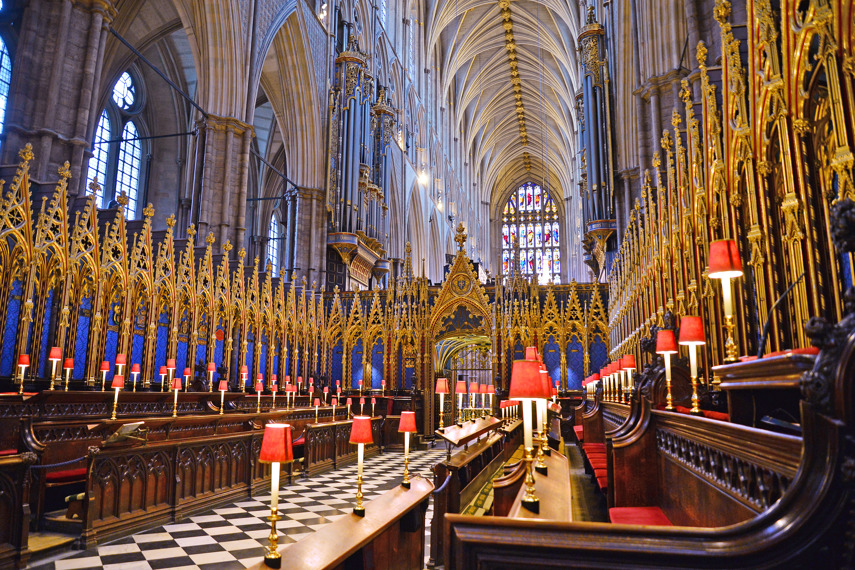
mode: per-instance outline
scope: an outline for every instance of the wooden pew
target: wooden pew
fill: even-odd
[[[292,425],[295,440],[315,420],[314,408],[299,408],[258,414],[243,413],[149,417],[140,419],[146,434],[146,444],[130,440],[104,446],[105,439],[131,420],[82,420],[27,422],[24,432],[24,448],[37,454],[39,465],[50,465],[73,459],[84,458],[73,465],[34,471],[31,498],[37,520],[41,520],[46,509],[52,508],[45,500],[47,491],[53,483],[49,476],[52,472],[72,469],[83,470],[82,475],[71,480],[86,492],[81,528],[82,543],[90,545],[101,540],[120,536],[169,522],[186,515],[247,496],[264,488],[269,478],[269,468],[250,458],[257,457],[263,427],[268,421],[286,422]],[[321,408],[319,415],[331,419],[332,408]],[[347,411],[337,408],[337,417],[344,418]],[[115,477],[116,473],[132,473],[132,477]],[[379,432],[379,420],[375,425],[375,432]]]
[[[348,514],[296,543],[280,547],[283,569],[294,570],[342,570],[356,568],[380,570],[421,570],[424,566],[425,515],[433,485],[423,477],[416,475],[411,478],[411,488],[395,487],[365,505],[366,512],[364,517]],[[257,570],[264,570],[268,567],[263,562],[251,568]]]
[[[855,437],[855,401],[852,397],[855,374],[855,319],[851,315],[837,326],[813,323],[809,331],[821,352],[812,369],[800,378],[802,439],[746,426],[650,409],[645,400],[638,422],[630,432],[614,439],[616,502],[650,505],[653,500],[676,525],[713,525],[664,527],[446,515],[446,569],[474,568],[489,570],[515,566],[537,569],[573,566],[591,568],[801,568],[851,568],[855,563],[855,542],[846,533],[853,529],[855,497],[855,457],[851,448]]]
[[[352,420],[339,421],[307,425],[305,431],[305,443],[304,470],[306,475],[310,476],[331,469],[337,469],[357,461],[357,446],[349,443]],[[374,417],[371,421],[374,443],[364,446],[365,459],[380,454],[381,432],[383,417]]]
[[[36,459],[32,453],[0,455],[0,522],[0,569],[13,569],[26,568],[29,557],[28,542],[29,520],[28,488],[29,484],[29,469]]]
[[[522,432],[522,423],[518,420],[506,426],[501,426],[508,431],[487,436],[434,466],[434,484],[440,491],[434,495],[434,510],[431,525],[431,544],[429,565],[442,565],[442,521],[445,513],[458,513],[473,500],[501,465],[507,461],[519,444]]]

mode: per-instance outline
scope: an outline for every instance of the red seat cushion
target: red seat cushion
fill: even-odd
[[[598,486],[603,492],[607,492],[607,476],[603,475],[604,476],[598,476],[596,477],[596,481]]]
[[[588,444],[583,444],[583,449],[588,450],[594,450],[598,449],[605,450],[606,446],[605,447],[605,443],[586,443]]]
[[[673,524],[659,507],[654,506],[652,507],[614,507],[609,509],[609,516],[612,523],[619,524],[646,525],[651,526],[673,526]]]
[[[0,451],[0,456],[5,456],[14,455],[18,453],[17,449],[3,449],[1,450]]]
[[[719,412],[708,410],[702,410],[703,415],[707,418],[722,421],[729,422],[730,420],[728,413]]]
[[[582,434],[584,430],[584,427],[581,425],[574,425],[573,428],[574,432],[578,434]]]
[[[50,472],[45,475],[46,482],[53,483],[60,483],[73,482],[86,479],[87,469],[85,466],[80,468]]]

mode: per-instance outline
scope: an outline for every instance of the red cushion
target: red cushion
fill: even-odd
[[[673,526],[673,524],[659,507],[654,506],[652,507],[615,507],[609,509],[609,516],[612,523],[619,524],[644,525],[655,526]]]
[[[583,444],[583,449],[605,449],[606,446],[605,443],[586,443],[588,444]]]
[[[675,409],[678,413],[687,414],[691,414],[691,409],[679,405],[675,407]]]
[[[303,445],[305,442],[305,435],[302,435],[296,439],[292,441],[292,446],[296,446]]]
[[[17,449],[3,449],[1,450],[0,451],[0,456],[5,456],[14,455],[18,453]]]
[[[87,471],[87,467],[81,467],[81,468],[65,470],[50,472],[45,475],[45,481],[52,483],[61,483],[78,481],[86,479]]]
[[[573,428],[575,433],[579,434],[583,433],[584,427],[581,425],[574,425]]]
[[[607,486],[607,476],[603,475],[604,476],[597,476],[596,479],[597,484],[600,489],[604,492],[606,492],[608,487]]]
[[[711,419],[728,422],[730,421],[729,415],[727,413],[719,412],[708,410],[702,410],[703,415],[708,418]]]

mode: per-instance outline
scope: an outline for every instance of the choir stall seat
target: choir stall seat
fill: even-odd
[[[651,526],[674,526],[662,510],[657,506],[642,506],[640,507],[613,507],[609,509],[609,517],[611,522],[615,524],[644,525]]]

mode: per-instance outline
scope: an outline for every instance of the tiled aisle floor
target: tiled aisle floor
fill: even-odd
[[[108,570],[167,569],[202,569],[221,570],[242,569],[261,561],[269,532],[269,495],[263,495],[191,517],[174,524],[170,524],[85,551],[72,553],[69,557],[40,566],[48,570],[69,570],[81,568],[104,568]],[[279,509],[282,519],[277,524],[281,545],[295,542],[351,511],[356,493],[356,464],[345,468],[298,481],[280,491]],[[367,502],[401,482],[403,469],[403,453],[388,452],[365,461],[363,492]],[[410,453],[410,471],[432,479],[432,466],[445,458],[445,451],[430,450]],[[432,499],[426,515],[426,551],[429,550],[433,503]]]

